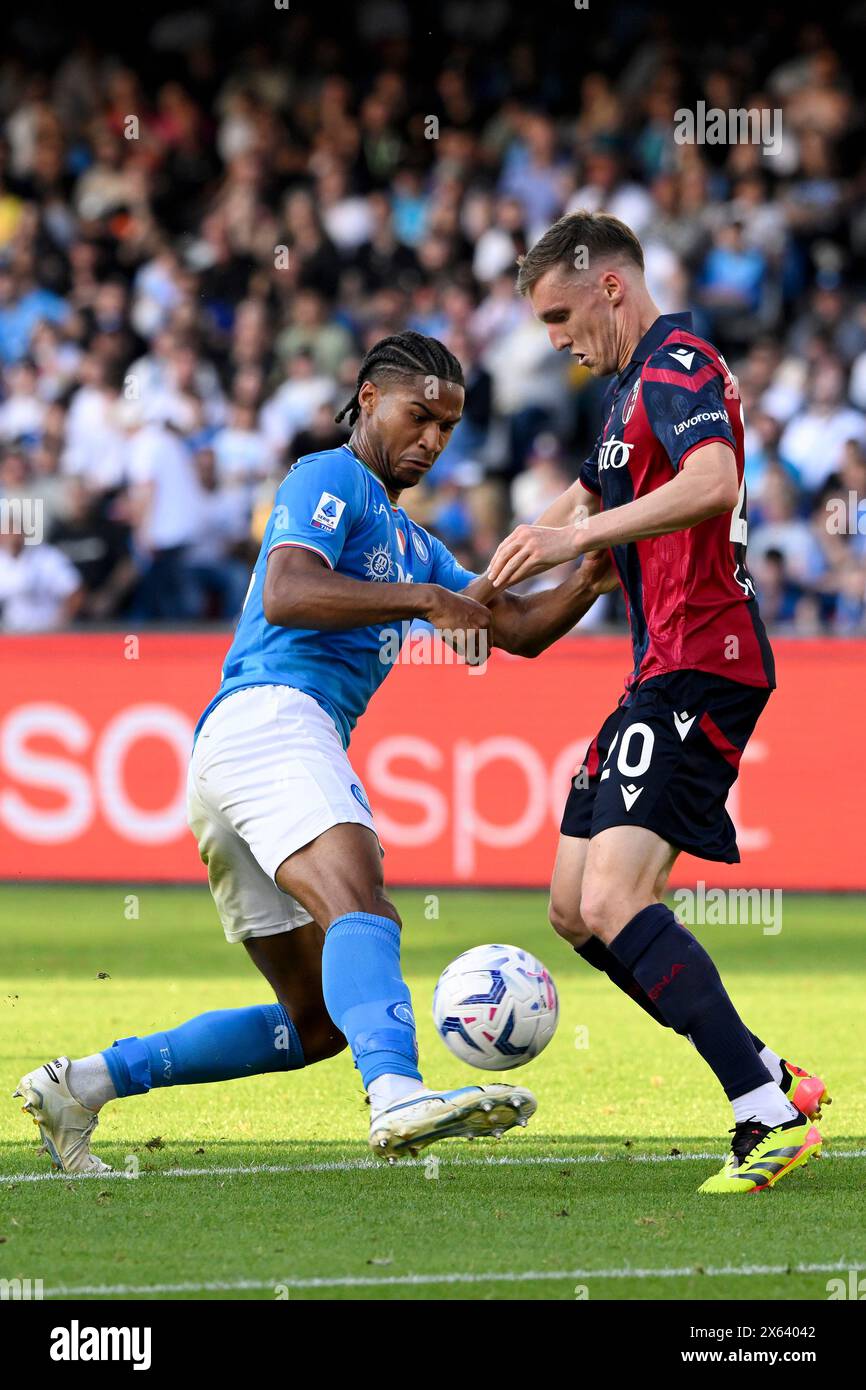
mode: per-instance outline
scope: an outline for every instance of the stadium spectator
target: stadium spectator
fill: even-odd
[[[24,358],[7,371],[6,378],[8,393],[0,408],[0,442],[20,441],[23,445],[32,445],[40,439],[46,407],[38,392],[38,372],[33,362]]]
[[[265,437],[274,455],[284,452],[296,436],[310,428],[317,412],[324,404],[334,402],[335,386],[333,378],[317,369],[312,351],[300,349],[287,359],[285,369],[285,380],[279,384],[263,407],[261,413],[261,426]]]
[[[250,542],[251,504],[249,487],[221,483],[215,450],[205,447],[196,451],[195,462],[201,492],[198,511],[199,529],[184,555],[184,578],[187,585],[195,619],[233,620],[238,616],[247,589],[255,551]]]
[[[746,245],[742,223],[731,221],[722,225],[715,233],[712,246],[699,271],[697,281],[697,299],[707,312],[710,335],[727,345],[748,343],[760,329],[764,290],[767,277],[767,262],[763,251]]]
[[[525,470],[512,481],[510,490],[511,512],[515,523],[532,523],[569,487],[570,481],[563,467],[560,448],[555,436],[551,434],[542,434],[535,439],[526,460]]]
[[[752,529],[749,539],[749,557],[757,560],[771,553],[781,557],[784,567],[784,577],[802,589],[813,587],[824,573],[826,563],[820,546],[809,524],[797,515],[797,489],[779,466],[769,468],[760,492],[760,507],[763,520],[762,524]]]
[[[82,598],[82,587],[78,572],[62,551],[46,542],[28,544],[22,532],[0,532],[0,626],[4,632],[39,632],[56,630],[69,624],[77,614]]]
[[[519,6],[447,7],[437,32],[403,0],[339,26],[319,47],[305,41],[304,19],[289,11],[276,30],[265,0],[250,0],[242,24],[226,12],[212,21],[206,53],[194,26],[179,23],[167,48],[157,20],[144,13],[107,47],[80,40],[63,16],[38,52],[34,32],[15,31],[0,88],[0,494],[40,501],[46,524],[82,554],[87,527],[128,529],[135,583],[85,581],[81,600],[55,603],[50,620],[94,621],[128,612],[165,621],[226,620],[237,607],[239,577],[277,482],[297,456],[346,438],[332,415],[352,390],[360,356],[376,338],[409,326],[444,338],[465,365],[465,418],[413,507],[479,567],[514,520],[530,519],[550,488],[574,477],[598,430],[602,390],[549,352],[546,334],[514,291],[515,261],[561,212],[583,206],[621,216],[645,242],[648,282],[664,312],[692,308],[698,330],[720,338],[744,396],[751,537],[767,615],[790,630],[862,631],[865,534],[827,532],[827,497],[866,496],[862,464],[866,435],[866,228],[861,207],[863,78],[854,61],[848,12],[806,22],[770,14],[748,47],[727,54],[695,16],[673,46],[660,23],[634,6],[627,23],[612,29],[588,12],[543,47]],[[674,113],[700,98],[725,110],[759,105],[782,109],[781,145],[771,156],[755,144],[677,144]],[[24,561],[5,550],[7,573],[35,572],[29,544]],[[202,516],[220,537],[208,576]],[[539,458],[536,440],[553,433],[559,452]],[[268,12],[267,42],[258,41],[257,21]],[[615,614],[615,595],[597,612]]]
[[[75,566],[81,582],[81,600],[76,610],[76,619],[104,620],[122,610],[137,575],[131,553],[129,527],[111,518],[99,496],[93,495],[79,477],[66,480],[63,515],[55,521],[48,534],[49,542]]]
[[[851,439],[861,444],[866,443],[866,416],[847,406],[844,400],[845,378],[844,370],[838,361],[828,360],[817,371],[809,388],[807,406],[792,418],[781,436],[779,450],[781,458],[795,469],[804,487],[813,492],[818,490],[830,474],[836,471],[841,462],[844,447]]]
[[[133,598],[133,615],[145,619],[194,619],[196,603],[185,570],[190,545],[201,536],[201,488],[189,445],[183,435],[193,427],[193,406],[188,401],[169,407],[164,398],[152,406],[148,417],[136,406],[130,414],[130,439],[128,452],[129,514],[134,533],[135,554],[143,572]]]

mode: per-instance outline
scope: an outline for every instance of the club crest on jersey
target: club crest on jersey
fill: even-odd
[[[418,533],[413,531],[412,536],[413,545],[419,560],[423,563],[427,563],[429,559],[429,550],[425,541]]]
[[[314,527],[331,532],[335,531],[338,525],[346,504],[343,500],[327,492],[323,492],[312,516],[311,523]]]
[[[599,449],[598,464],[599,471],[609,468],[617,469],[628,465],[631,450],[635,447],[633,443],[628,443],[612,438],[603,442]]]
[[[390,579],[393,571],[393,561],[390,549],[387,544],[375,545],[373,550],[365,553],[364,559],[366,576],[373,581],[385,582]]]
[[[622,408],[621,420],[623,425],[627,424],[631,418],[637,402],[640,391],[641,381],[639,376]]]

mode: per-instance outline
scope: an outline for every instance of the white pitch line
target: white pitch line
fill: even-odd
[[[390,1167],[379,1160],[363,1158],[356,1160],[337,1160],[306,1164],[243,1165],[190,1168],[177,1167],[154,1171],[141,1171],[136,1179],[122,1169],[101,1174],[43,1172],[0,1175],[0,1185],[45,1181],[136,1180],[143,1178],[193,1178],[222,1176],[269,1175],[364,1171],[391,1171]],[[720,1152],[691,1153],[656,1155],[651,1154],[532,1156],[440,1159],[441,1165],[449,1167],[502,1167],[558,1166],[617,1163],[658,1163],[721,1160],[725,1155]],[[866,1147],[852,1150],[828,1150],[822,1160],[866,1158]],[[424,1168],[424,1160],[402,1160],[398,1167]]]
[[[46,1298],[211,1292],[236,1292],[283,1288],[290,1289],[370,1288],[497,1283],[546,1282],[585,1280],[666,1279],[689,1277],[746,1277],[843,1272],[862,1267],[866,1260],[789,1265],[695,1266],[652,1268],[577,1269],[560,1271],[496,1271],[480,1273],[414,1274],[387,1276],[352,1276],[255,1280],[193,1282],[145,1285],[110,1285],[54,1286],[43,1291]]]

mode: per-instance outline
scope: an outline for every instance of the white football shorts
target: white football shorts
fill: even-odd
[[[209,886],[228,942],[289,931],[313,920],[299,902],[276,887],[275,874],[282,861],[334,825],[351,821],[376,831],[366,794],[346,755],[333,720],[312,697],[289,686],[251,686],[226,696],[209,714],[196,740],[189,767],[187,793],[187,819],[209,874]]]

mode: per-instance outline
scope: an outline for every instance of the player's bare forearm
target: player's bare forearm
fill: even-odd
[[[722,513],[731,511],[736,504],[739,490],[734,452],[726,446],[717,446],[727,455],[727,459],[700,459],[698,451],[688,460],[684,468],[667,483],[649,494],[608,512],[602,512],[587,521],[580,543],[580,553],[663,535],[689,528]]]
[[[461,632],[489,628],[490,614],[484,606],[461,594],[454,594],[435,584],[396,582],[386,584],[353,579],[331,570],[319,556],[300,547],[281,547],[271,552],[268,560],[262,598],[265,620],[274,626],[322,631],[337,631],[375,625],[381,622],[401,622],[423,617],[437,626]]]
[[[600,594],[616,587],[618,580],[609,553],[588,556],[578,569],[558,586],[530,595],[521,595],[498,591],[486,576],[474,581],[466,591],[468,595],[488,604],[492,611],[491,633],[492,645],[525,657],[537,656],[571,630],[590,609]]]
[[[383,585],[350,579],[328,571],[320,577],[305,575],[287,585],[276,584],[269,586],[266,578],[263,606],[266,619],[271,625],[325,631],[337,631],[372,625],[381,621],[402,621],[424,616],[424,586],[405,583]]]
[[[501,602],[492,604],[493,618],[491,628],[492,644],[515,654],[530,658],[538,655],[571,630],[590,609],[603,590],[592,579],[597,557],[592,557],[564,582],[553,588],[530,595],[503,594]],[[606,555],[602,562],[605,570],[611,569]]]
[[[559,528],[520,527],[499,546],[487,572],[497,588],[504,587],[584,554],[686,529],[734,508],[737,502],[739,487],[734,453],[727,445],[714,442],[694,452],[679,473],[652,493],[616,508],[588,517],[582,525]]]

